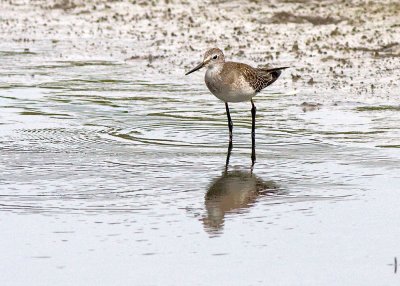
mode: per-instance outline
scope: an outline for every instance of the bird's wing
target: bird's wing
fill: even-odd
[[[267,74],[260,72],[256,69],[248,65],[243,63],[231,62],[226,62],[222,71],[222,75],[226,80],[226,81],[234,83],[236,81],[240,78],[244,78],[247,83],[257,92],[261,91],[266,85],[267,77],[266,79]]]
[[[261,83],[258,88],[257,91],[258,92],[270,85],[278,79],[280,75],[282,70],[287,68],[289,67],[280,67],[278,68],[273,68],[269,69],[259,68],[255,69],[258,77],[260,78]]]
[[[274,82],[281,74],[281,70],[287,68],[287,67],[274,68],[270,69],[258,68],[254,68],[248,65],[243,63],[231,62],[226,62],[222,71],[222,75],[227,81],[232,83],[240,77],[244,77],[244,78],[248,83],[256,92],[260,92],[260,91]]]
[[[246,80],[256,92],[258,92],[262,90],[265,86],[265,82],[264,77],[260,75],[258,71],[250,66],[244,64],[240,64],[240,69],[243,76]]]

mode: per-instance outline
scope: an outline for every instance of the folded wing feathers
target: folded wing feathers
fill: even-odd
[[[263,69],[256,69],[258,78],[257,82],[259,82],[257,85],[256,91],[258,92],[270,85],[278,79],[281,73],[281,70],[289,67],[279,67],[281,68]]]

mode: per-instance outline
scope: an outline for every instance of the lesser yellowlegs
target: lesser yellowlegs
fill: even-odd
[[[252,115],[252,135],[253,151],[254,153],[255,129],[255,124],[256,108],[252,99],[257,93],[277,80],[281,73],[280,71],[289,67],[269,68],[254,68],[244,63],[230,62],[226,62],[223,52],[217,48],[212,48],[206,52],[202,62],[185,74],[187,75],[206,66],[205,82],[208,88],[214,95],[225,103],[226,111],[228,120],[229,134],[229,142],[232,143],[232,132],[233,126],[229,110],[228,102],[234,102],[251,101],[252,107],[251,111]]]

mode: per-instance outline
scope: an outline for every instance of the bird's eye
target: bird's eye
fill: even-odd
[[[218,57],[218,55],[214,55],[213,58],[213,59],[217,59]]]

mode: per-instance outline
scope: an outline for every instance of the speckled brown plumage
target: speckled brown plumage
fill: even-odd
[[[225,62],[225,63],[221,72],[221,76],[225,79],[227,83],[233,84],[241,74],[245,79],[252,87],[256,92],[259,92],[266,87],[270,85],[277,80],[281,73],[281,70],[287,68],[287,67],[276,68],[272,69],[254,68],[246,64],[234,62]]]

